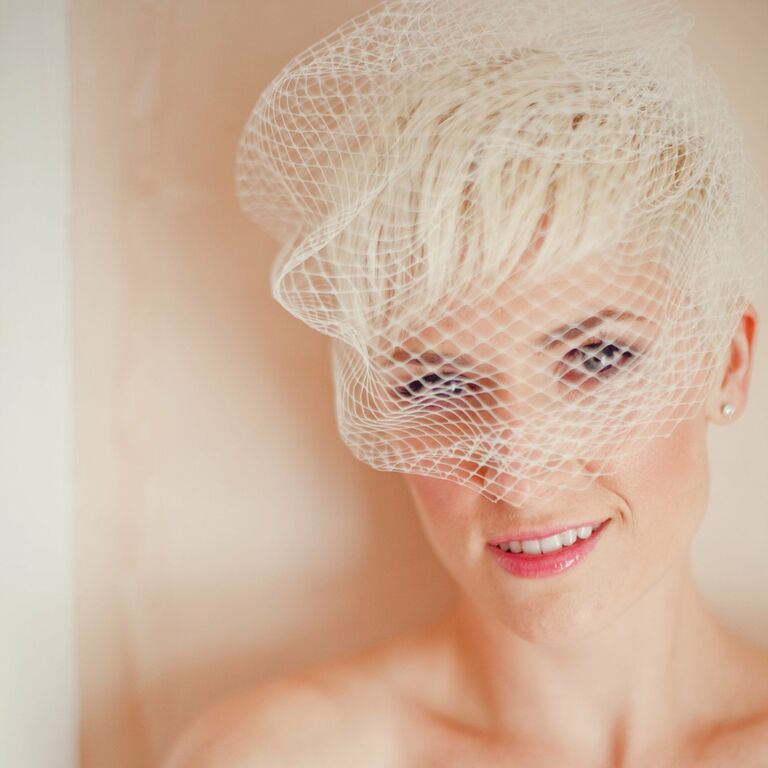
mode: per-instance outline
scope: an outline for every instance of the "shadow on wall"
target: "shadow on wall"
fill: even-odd
[[[76,0],[72,7],[76,294],[75,299],[79,618],[84,768],[155,766],[188,720],[218,697],[389,636],[431,617],[452,597],[452,587],[424,540],[400,475],[377,472],[357,462],[338,438],[335,424],[328,341],[288,315],[269,295],[269,271],[276,247],[239,212],[234,195],[233,162],[239,132],[257,95],[290,55],[367,5],[336,2],[332,16],[325,4],[260,2],[214,5],[86,3]]]

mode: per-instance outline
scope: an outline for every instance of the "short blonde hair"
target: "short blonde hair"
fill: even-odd
[[[498,501],[506,490],[486,468],[531,481],[562,467],[564,483],[603,472],[620,451],[654,434],[670,434],[676,423],[696,412],[745,303],[765,251],[751,248],[744,221],[746,167],[737,126],[712,77],[694,68],[685,38],[691,21],[667,0],[387,0],[296,57],[261,95],[243,132],[238,157],[238,189],[244,210],[284,242],[273,269],[273,295],[290,313],[339,342],[333,345],[337,416],[342,437],[358,458],[377,468],[454,478]],[[568,283],[549,293],[550,279],[585,261],[601,277],[603,267],[620,265],[616,282],[598,281],[597,298],[577,296],[575,303],[603,302],[604,287],[652,314],[653,331],[607,329],[604,335],[585,343],[581,318],[560,318],[572,300]],[[535,354],[520,354],[516,344],[503,351],[512,329],[537,327],[566,346],[532,344]],[[465,365],[454,352],[419,348],[444,342],[477,346]],[[541,280],[544,302],[529,305],[509,299],[526,299],[531,277]],[[598,311],[648,321],[604,304]],[[568,320],[550,332],[539,325]]]
[[[386,161],[389,181],[371,193],[348,223],[325,245],[320,257],[347,289],[338,294],[343,322],[360,336],[412,317],[423,319],[430,309],[445,307],[446,299],[480,287],[484,293],[525,266],[526,275],[556,273],[596,250],[637,249],[669,261],[696,253],[703,273],[716,265],[703,263],[715,244],[733,236],[740,196],[732,156],[726,157],[703,123],[696,132],[679,130],[684,106],[635,71],[594,88],[581,83],[559,56],[547,51],[524,51],[512,56],[458,67],[394,98],[369,141],[337,172],[335,189],[365,189],[366,180],[375,179],[366,163]],[[645,109],[632,108],[642,97]]]

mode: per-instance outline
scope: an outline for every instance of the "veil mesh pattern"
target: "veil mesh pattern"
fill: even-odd
[[[273,295],[292,314],[332,339],[337,419],[342,438],[358,458],[376,468],[446,478],[470,487],[493,501],[525,502],[564,489],[581,489],[654,438],[669,436],[681,421],[697,415],[722,368],[727,346],[766,264],[764,207],[745,159],[740,133],[712,75],[694,66],[686,38],[693,21],[665,0],[393,0],[355,18],[292,60],[260,96],[241,135],[237,160],[237,191],[243,210],[282,243],[272,271]]]

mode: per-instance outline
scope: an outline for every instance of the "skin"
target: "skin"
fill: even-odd
[[[640,454],[621,461],[585,491],[565,491],[538,504],[515,505],[515,495],[496,504],[465,486],[431,476],[405,476],[429,542],[460,588],[456,602],[441,619],[417,632],[221,703],[201,716],[177,744],[165,768],[213,766],[371,766],[461,767],[486,766],[625,768],[768,766],[768,656],[724,628],[698,594],[691,578],[690,543],[704,516],[708,498],[707,429],[735,421],[747,405],[758,316],[751,303],[744,313],[699,416],[682,421],[668,437],[652,439]],[[485,549],[485,542],[517,527],[538,528],[609,517],[611,521],[591,554],[577,566],[552,577],[525,580],[504,572]],[[728,420],[720,411],[724,402],[734,403],[737,413]]]

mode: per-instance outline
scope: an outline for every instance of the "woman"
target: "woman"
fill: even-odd
[[[708,502],[707,429],[733,421],[746,408],[758,319],[749,293],[762,232],[749,229],[744,165],[737,131],[714,86],[693,69],[684,40],[690,23],[666,2],[546,2],[413,0],[387,3],[354,20],[289,64],[259,101],[243,137],[239,162],[240,195],[246,209],[285,242],[274,271],[275,297],[302,320],[333,337],[339,430],[357,457],[377,468],[404,473],[429,542],[459,587],[459,597],[445,617],[418,632],[223,703],[199,719],[174,750],[169,766],[194,766],[768,766],[768,657],[722,627],[700,598],[691,579],[689,547]]]

